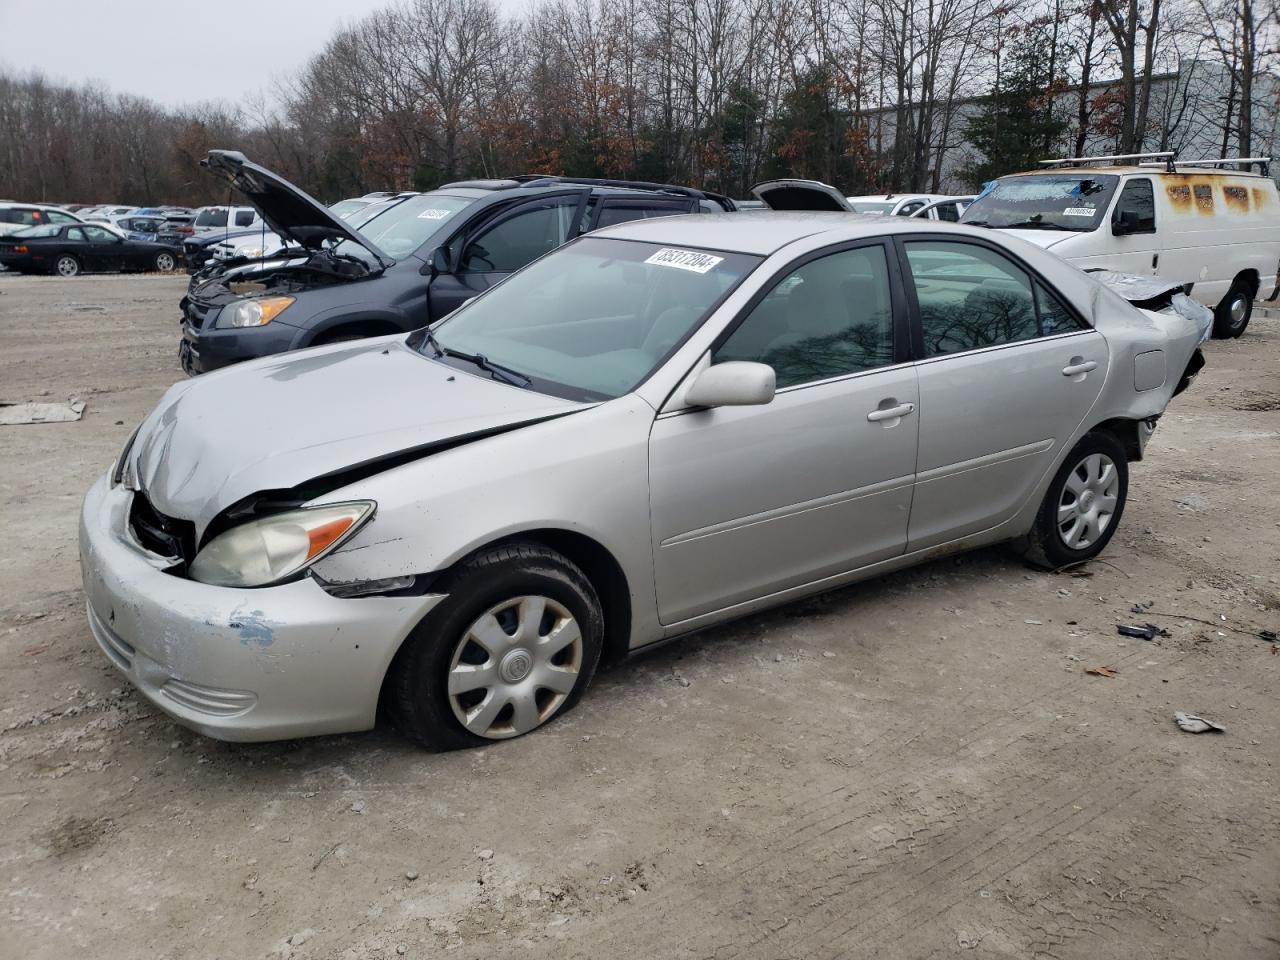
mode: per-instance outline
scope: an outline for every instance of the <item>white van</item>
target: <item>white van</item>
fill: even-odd
[[[1006,176],[992,182],[965,211],[960,222],[1006,230],[1050,250],[1084,270],[1103,269],[1134,275],[1147,275],[1178,283],[1192,283],[1191,296],[1215,311],[1214,336],[1239,337],[1248,325],[1254,299],[1275,299],[1280,281],[1280,197],[1268,171],[1269,160],[1259,158],[1179,162],[1169,153],[1112,157],[1074,158],[1044,162],[1040,170]],[[1223,168],[1249,164],[1249,172]]]

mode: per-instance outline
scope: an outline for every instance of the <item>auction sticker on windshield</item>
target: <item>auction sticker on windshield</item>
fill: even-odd
[[[645,263],[677,268],[701,274],[705,274],[723,261],[723,258],[703,253],[669,248],[663,248],[646,259]]]
[[[1078,208],[1066,208],[1063,212],[1063,216],[1071,216],[1092,217],[1096,212],[1094,208],[1076,207]]]
[[[418,219],[441,220],[448,218],[452,212],[448,210],[435,208],[428,208],[418,214]]]

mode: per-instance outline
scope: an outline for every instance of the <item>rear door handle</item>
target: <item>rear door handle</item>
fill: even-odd
[[[914,412],[915,407],[913,403],[908,402],[893,407],[876,409],[867,414],[867,420],[871,422],[876,422],[899,419]]]
[[[1097,368],[1097,361],[1075,361],[1063,368],[1062,372],[1063,376],[1072,377],[1080,376],[1091,372]]]

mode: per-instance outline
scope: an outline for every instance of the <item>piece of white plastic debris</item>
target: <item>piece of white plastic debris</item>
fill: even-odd
[[[1180,712],[1175,712],[1174,717],[1175,721],[1182,730],[1190,733],[1225,732],[1225,727],[1214,722],[1201,717]]]

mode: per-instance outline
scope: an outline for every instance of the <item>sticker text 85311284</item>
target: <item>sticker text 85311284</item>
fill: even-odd
[[[723,258],[704,253],[670,248],[663,248],[646,259],[644,263],[671,267],[701,274],[705,274],[723,261]]]

